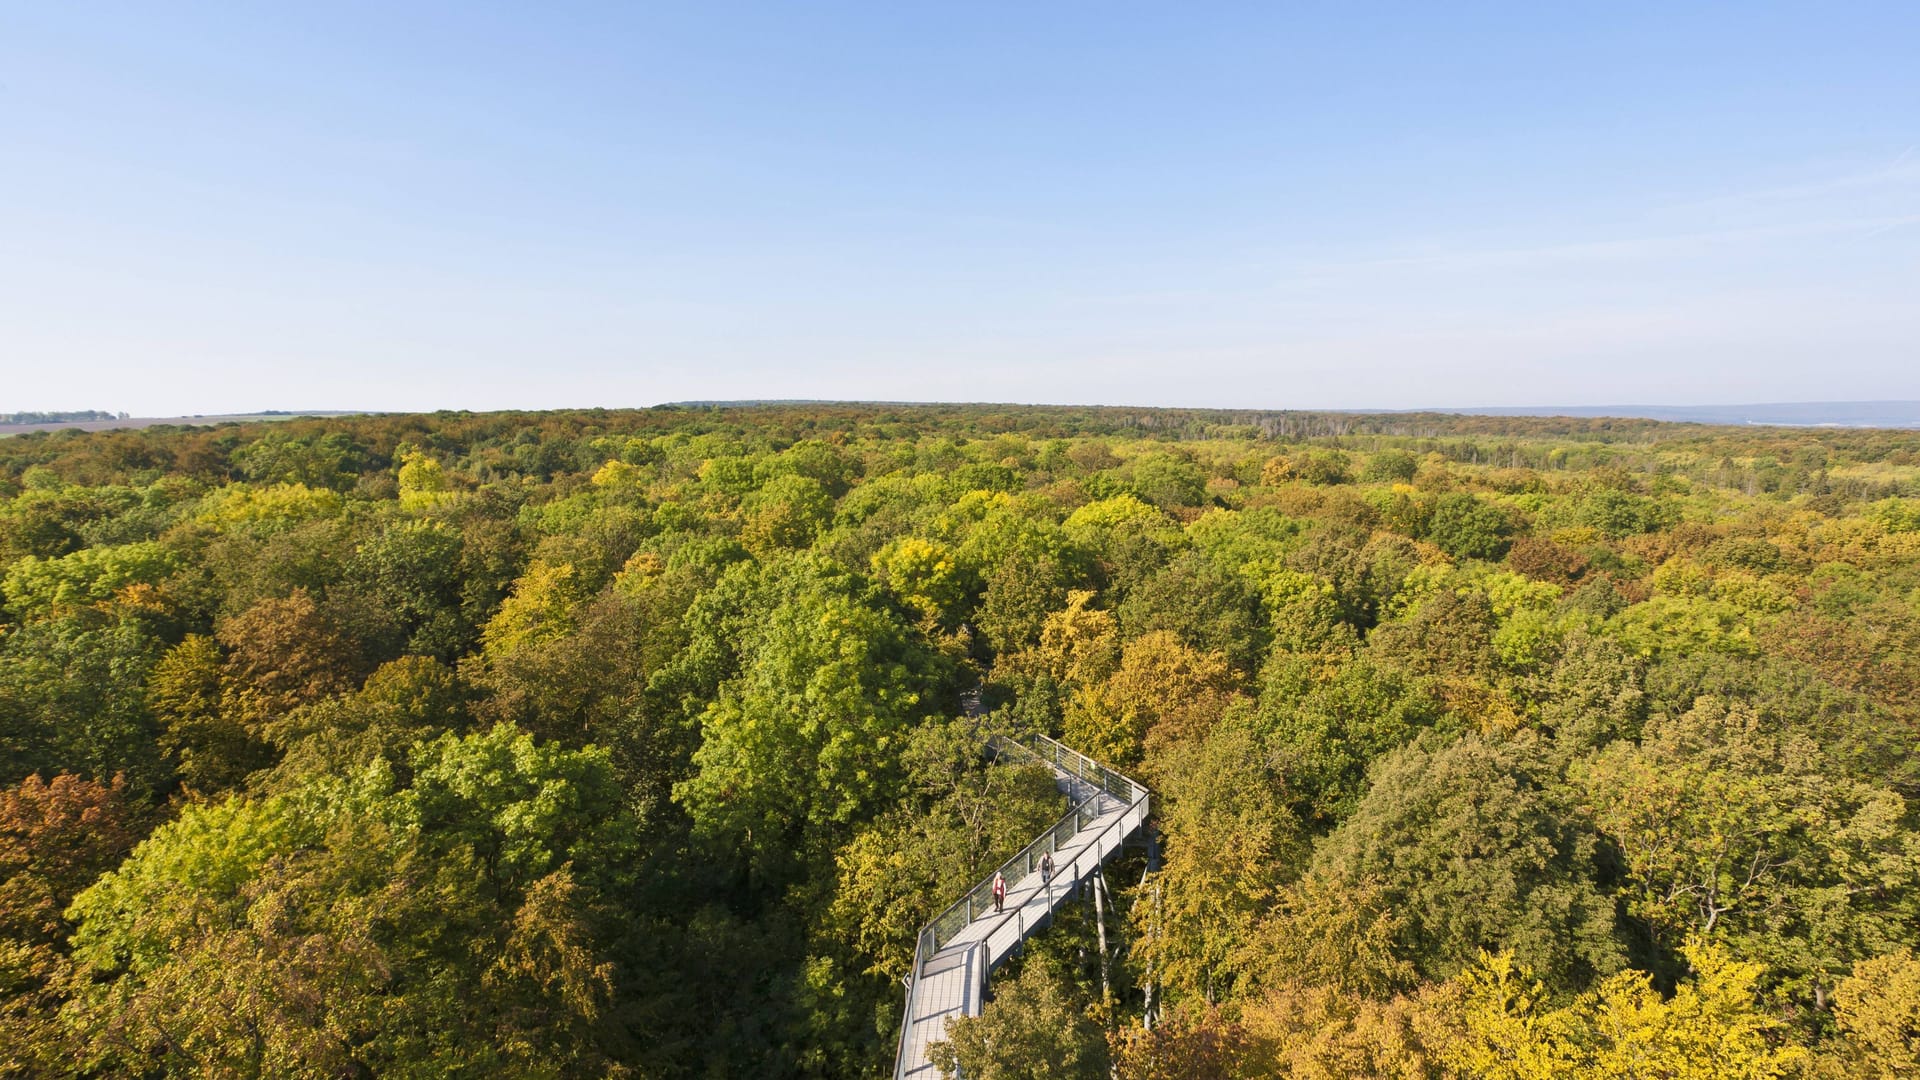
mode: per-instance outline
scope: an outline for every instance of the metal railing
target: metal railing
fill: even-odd
[[[1043,735],[1031,736],[1032,746],[1005,736],[996,735],[989,739],[989,750],[996,754],[1007,751],[1033,758],[1095,786],[1107,794],[1112,795],[1130,804],[1142,789],[1130,779],[1106,767],[1093,759]]]
[[[1101,815],[1098,804],[1103,795],[1123,801],[1128,812],[1115,819],[1088,845],[1100,861],[1099,844],[1149,798],[1147,788],[1044,735],[1032,736],[1034,746],[999,734],[988,740],[988,751],[997,759],[1004,757],[1023,758],[1047,765],[1093,788],[1093,792],[1075,800],[1062,818],[921,928],[917,937],[915,954],[906,981],[906,1007],[900,1038],[902,1052],[911,1026],[914,989],[924,960],[936,953],[980,916],[992,911],[992,886],[995,876],[1002,875],[1011,883],[1030,875],[1046,855],[1056,852]],[[1077,856],[1068,867],[1056,869],[1054,880],[1077,881],[1081,870]],[[905,1052],[897,1054],[895,1076],[901,1077]],[[999,925],[1020,915],[1017,911],[1004,914]]]

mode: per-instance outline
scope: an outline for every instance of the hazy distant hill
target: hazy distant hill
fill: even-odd
[[[1501,406],[1388,410],[1327,410],[1318,415],[1338,417],[1403,415],[1520,417],[1617,418],[1700,424],[1920,429],[1920,401],[1879,401],[1680,406],[1642,405],[1574,406]],[[91,431],[164,425],[197,426],[366,414],[350,411],[298,411],[268,410],[261,413],[156,417],[69,414],[70,419],[17,422],[33,414],[0,415],[0,436],[33,431],[75,429]],[[767,399],[763,400],[694,400],[663,403],[655,409],[702,408],[786,408],[812,406],[879,406],[899,408],[942,408],[934,403],[833,401],[809,399]]]
[[[1586,406],[1492,407],[1428,410],[1471,415],[1516,416],[1619,417],[1693,423],[1855,427],[1920,428],[1920,401],[1880,401],[1681,406],[1630,405]]]

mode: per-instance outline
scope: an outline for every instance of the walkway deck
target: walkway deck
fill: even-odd
[[[991,875],[920,932],[895,1070],[896,1080],[939,1080],[941,1073],[928,1059],[928,1047],[946,1037],[946,1024],[951,1017],[979,1015],[990,972],[1028,935],[1048,923],[1055,909],[1074,895],[1106,859],[1146,823],[1150,795],[1144,788],[1051,740],[1037,739],[1032,746],[996,738],[992,747],[999,756],[1033,758],[1051,766],[1074,806],[1064,819],[1000,868],[1008,883],[1003,911],[995,913],[991,899]],[[1045,883],[1038,869],[1042,855],[1053,854],[1054,873]]]

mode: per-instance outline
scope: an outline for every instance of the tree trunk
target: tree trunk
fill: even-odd
[[[1149,959],[1144,970],[1144,999],[1142,1016],[1143,1028],[1149,1031],[1152,1029],[1154,1014],[1154,997],[1155,985],[1153,960]],[[1149,938],[1157,941],[1160,927],[1159,885],[1156,881],[1150,889],[1146,899],[1151,904],[1149,924]]]
[[[1110,980],[1110,956],[1104,918],[1104,909],[1107,905],[1103,871],[1097,867],[1093,879],[1097,935],[1100,957],[1100,970],[1102,982],[1102,1003],[1110,1007],[1112,999]]]

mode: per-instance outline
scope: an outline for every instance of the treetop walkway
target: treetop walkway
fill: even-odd
[[[997,759],[1026,760],[1047,764],[1055,773],[1057,786],[1068,796],[1072,806],[1061,820],[996,869],[1007,881],[1003,909],[994,911],[991,873],[920,930],[912,967],[907,978],[906,1005],[896,1062],[895,1080],[938,1080],[941,1074],[928,1058],[930,1046],[946,1037],[946,1024],[952,1017],[980,1015],[989,974],[1024,938],[1050,921],[1052,913],[1098,870],[1102,862],[1145,826],[1149,808],[1149,792],[1139,784],[1042,735],[1023,741],[994,735],[987,748]],[[1041,864],[1046,855],[1054,857],[1052,878],[1042,881]]]

